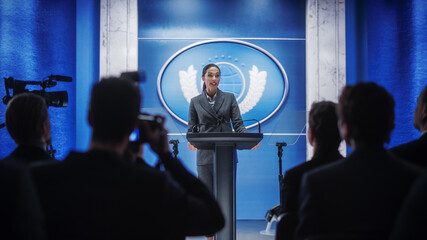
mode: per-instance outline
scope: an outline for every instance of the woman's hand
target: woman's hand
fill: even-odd
[[[258,143],[258,144],[251,148],[251,150],[257,149],[260,145],[260,143]]]
[[[189,150],[193,151],[197,150],[197,148],[189,142],[188,141],[188,146]]]

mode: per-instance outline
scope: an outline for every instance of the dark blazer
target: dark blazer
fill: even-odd
[[[323,165],[331,163],[343,158],[337,149],[328,150],[326,149],[318,149],[311,160],[300,164],[286,171],[281,188],[281,211],[286,214],[279,222],[276,228],[276,240],[280,240],[285,239],[290,240],[294,239],[295,232],[298,222],[297,216],[298,206],[298,199],[301,182],[303,174]]]
[[[54,163],[59,162],[55,159],[51,157],[45,150],[41,148],[36,146],[26,145],[20,145],[7,157],[2,160],[2,162],[7,163],[12,163],[19,162],[24,164],[30,167],[46,164]]]
[[[11,162],[5,163],[3,160],[0,164],[0,239],[29,240],[42,240],[46,239],[46,235],[44,229],[43,215],[39,204],[37,195],[33,184],[28,166],[26,164],[19,162]]]
[[[301,182],[303,174],[304,174],[316,168],[327,164],[343,158],[343,157],[336,148],[332,151],[324,150],[320,150],[315,153],[310,161],[305,162],[298,165],[286,171],[284,177],[283,184],[281,187],[282,199],[281,206],[283,212],[294,212],[298,211],[298,199]]]
[[[427,133],[425,133],[418,139],[398,146],[391,148],[390,151],[397,156],[419,166],[425,168],[427,163]]]
[[[313,170],[304,175],[300,191],[299,224],[297,230],[298,239],[320,236],[360,236],[378,239],[387,239],[392,229],[395,220],[402,203],[413,183],[421,173],[420,169],[397,158],[381,147],[376,149],[359,147],[347,158]]]
[[[235,98],[232,93],[223,92],[218,89],[213,109],[209,103],[205,91],[201,94],[191,99],[189,109],[188,132],[192,132],[195,128],[199,127],[201,132],[232,132],[231,122],[236,133],[237,132],[247,132],[242,120],[239,107]],[[197,150],[197,165],[202,165],[213,164],[213,150]]]
[[[170,153],[161,157],[167,172],[161,172],[152,168],[137,166],[126,162],[114,152],[92,150],[86,153],[71,152],[64,161],[57,164],[33,168],[33,175],[43,209],[46,215],[48,236],[52,239],[184,239],[184,236],[212,234],[219,230],[224,224],[224,220],[218,204],[202,183],[184,168],[180,162],[172,157]]]
[[[413,187],[409,193],[402,207],[398,216],[392,233],[390,239],[393,240],[411,240],[426,239],[427,213],[427,171],[425,171],[423,175],[415,182]]]

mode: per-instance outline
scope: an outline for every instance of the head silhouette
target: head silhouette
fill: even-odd
[[[93,140],[103,143],[117,144],[128,138],[128,137],[135,127],[138,115],[140,111],[141,99],[141,94],[137,84],[136,83],[126,79],[114,78],[103,78],[101,81],[95,84],[92,89],[89,110],[89,122],[92,127],[92,136]]]
[[[340,135],[337,123],[338,123],[338,118],[336,112],[336,104],[330,101],[320,101],[312,104],[309,114],[309,119],[308,121],[310,130],[314,136],[316,143],[317,148],[320,149],[328,148],[331,149],[337,149],[341,141]]]
[[[427,129],[427,85],[422,91],[419,96],[417,100],[417,105],[415,110],[414,111],[414,118],[413,123],[415,128],[421,131],[423,131]]]
[[[8,104],[5,115],[6,115],[6,126],[10,135],[18,145],[35,145],[50,143],[50,125],[48,112],[46,103],[44,98],[38,95],[30,93],[23,93],[16,96],[14,96]]]
[[[382,87],[374,83],[361,83],[345,88],[340,97],[339,100],[337,111],[341,127],[343,126],[347,126],[347,128],[345,136],[346,140],[352,139],[357,143],[364,143],[372,145],[382,145],[386,142],[389,142],[391,132],[394,127],[394,101],[392,96]]]

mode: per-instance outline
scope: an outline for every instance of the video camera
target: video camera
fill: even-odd
[[[72,82],[72,77],[63,76],[59,75],[51,75],[40,81],[34,81],[16,80],[12,77],[4,77],[5,83],[6,96],[3,97],[3,103],[6,104],[15,96],[22,93],[31,93],[39,95],[45,99],[47,106],[60,107],[67,107],[68,103],[68,95],[67,91],[45,92],[46,88],[53,87],[57,85],[56,81],[65,82]],[[53,159],[56,151],[53,147],[51,144],[45,148],[47,152]],[[28,85],[37,85],[41,87],[41,90],[36,90],[30,91],[25,87]],[[5,123],[0,124],[0,128],[5,127]],[[13,91],[12,96],[9,90],[12,89]]]
[[[63,82],[72,82],[72,77],[63,76],[59,75],[51,75],[40,81],[32,81],[16,80],[12,77],[4,78],[5,82],[6,96],[3,97],[3,103],[6,104],[16,95],[22,93],[30,92],[41,96],[45,99],[47,106],[60,107],[67,107],[68,103],[68,96],[67,91],[46,92],[45,89],[56,86],[58,81]],[[40,90],[36,90],[30,91],[26,89],[26,85],[37,85],[43,88]],[[10,94],[10,89],[14,90],[13,91],[13,95]]]

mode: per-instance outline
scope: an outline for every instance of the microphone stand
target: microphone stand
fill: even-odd
[[[261,133],[261,127],[260,122],[256,119],[249,119],[245,120],[242,120],[242,122],[250,121],[254,121],[257,122],[258,128],[258,133]]]
[[[179,140],[171,140],[170,139],[169,144],[172,144],[173,145],[172,149],[173,149],[174,158],[177,159],[177,156],[179,152],[178,149]]]
[[[169,142],[168,143],[173,145],[172,150],[173,148],[173,154],[175,159],[177,159],[177,156],[179,152],[178,149],[179,140],[169,140]],[[162,164],[163,164],[160,158],[159,159],[159,160],[155,166],[153,167],[156,169],[161,170]]]

